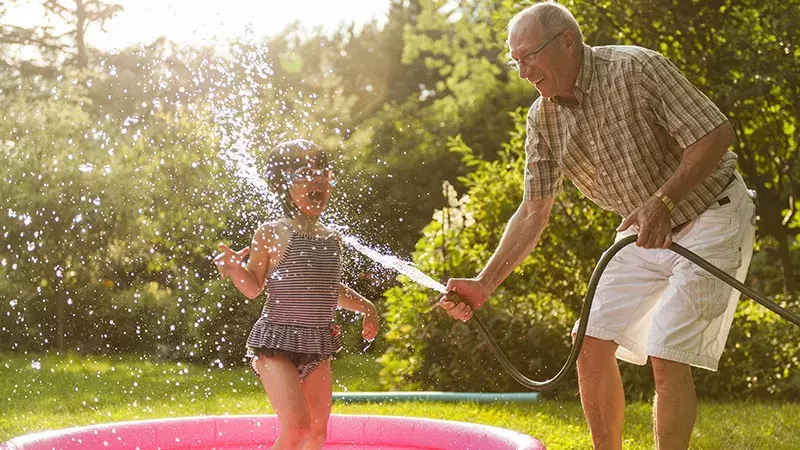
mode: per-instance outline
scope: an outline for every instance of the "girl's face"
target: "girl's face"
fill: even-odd
[[[289,185],[289,193],[290,197],[298,209],[305,215],[313,217],[319,217],[327,206],[332,190],[332,186],[334,183],[333,170],[329,167],[318,164],[316,157],[308,160],[307,164],[290,173],[286,172],[287,181]]]

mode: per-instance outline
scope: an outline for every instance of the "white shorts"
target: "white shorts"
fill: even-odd
[[[666,249],[647,249],[631,244],[619,251],[607,266],[599,282],[592,305],[586,335],[620,344],[616,354],[618,359],[641,365],[646,364],[648,355],[716,371],[727,338],[740,294],[726,283],[678,254]],[[755,232],[755,206],[738,172],[736,178],[708,209],[673,236],[673,240],[743,282],[752,256]],[[629,229],[617,235],[617,240],[636,232]],[[577,331],[577,321],[572,333]]]

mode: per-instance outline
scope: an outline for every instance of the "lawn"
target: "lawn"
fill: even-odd
[[[249,414],[266,414],[272,412],[258,382],[244,367],[208,367],[170,362],[155,362],[139,357],[32,356],[4,355],[0,369],[0,441],[22,434],[41,430],[106,422],[196,415]],[[341,414],[403,415],[473,422],[509,428],[535,436],[552,449],[590,448],[590,439],[577,398],[566,401],[545,400],[521,405],[417,402],[406,403],[334,404],[334,412]],[[692,442],[694,449],[800,449],[800,405],[793,403],[758,403],[741,401],[725,403],[701,402]],[[334,389],[338,391],[378,390],[377,367],[374,361],[357,356],[346,356],[334,362]],[[650,449],[654,447],[650,425],[652,409],[648,403],[628,404],[624,434],[626,449]]]

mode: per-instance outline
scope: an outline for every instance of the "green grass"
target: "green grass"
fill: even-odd
[[[32,356],[4,355],[0,369],[0,441],[22,434],[42,430],[116,421],[197,415],[244,414],[267,414],[272,412],[260,385],[244,366],[219,368],[166,362],[159,363],[136,357],[104,358],[76,356]],[[530,434],[541,440],[551,449],[590,448],[590,439],[577,398],[567,401],[546,400],[525,405],[499,405],[467,403],[334,404],[334,412],[341,414],[401,415],[473,422],[503,427]],[[701,402],[692,442],[693,449],[800,449],[800,404],[739,402],[719,403]],[[345,356],[334,362],[334,389],[338,391],[378,390],[378,369],[373,359],[356,356]],[[624,432],[626,449],[654,449],[651,428],[651,405],[641,402],[628,405]]]

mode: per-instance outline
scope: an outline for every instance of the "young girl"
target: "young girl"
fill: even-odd
[[[247,341],[247,356],[253,369],[260,378],[281,425],[280,437],[271,449],[320,449],[325,441],[332,400],[331,355],[340,349],[339,327],[333,321],[336,306],[364,314],[361,336],[371,341],[378,333],[378,316],[374,304],[340,282],[342,269],[341,255],[342,245],[339,235],[319,224],[319,218],[328,204],[334,180],[328,155],[316,144],[302,139],[281,143],[271,150],[268,160],[267,181],[271,189],[282,197],[283,219],[261,225],[254,234],[251,246],[236,252],[221,244],[222,253],[214,259],[223,279],[228,275],[237,288],[249,298],[256,298],[266,285],[268,295],[260,317],[253,326]],[[249,253],[249,260],[244,264],[245,257]]]

